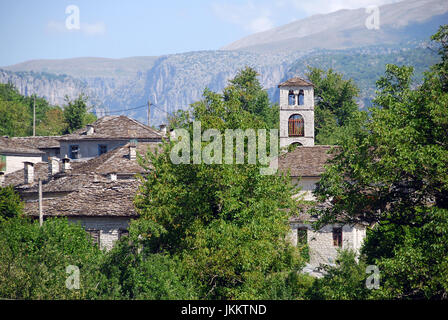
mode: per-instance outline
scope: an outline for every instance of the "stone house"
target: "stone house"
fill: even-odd
[[[19,170],[23,168],[25,162],[34,163],[41,162],[45,154],[40,150],[31,146],[24,144],[19,141],[10,138],[4,137],[0,137],[0,172],[4,172],[6,174]]]
[[[61,136],[31,136],[27,137],[15,137],[9,138],[21,145],[27,145],[34,148],[38,149],[44,153],[43,158],[42,156],[42,161],[47,162],[50,157],[55,157],[60,158],[60,144],[58,140]]]
[[[293,78],[279,85],[280,91],[280,146],[286,152],[279,157],[279,172],[289,172],[293,183],[301,188],[296,196],[311,202],[316,202],[313,192],[325,168],[325,163],[333,156],[328,152],[335,146],[314,145],[314,95],[313,84],[301,78]],[[312,270],[322,264],[333,264],[337,255],[338,249],[348,249],[359,250],[365,237],[366,229],[364,225],[328,225],[317,231],[312,229],[311,224],[316,218],[307,214],[305,210],[301,215],[290,220],[291,230],[290,239],[295,245],[308,244],[310,251],[310,259],[309,264]]]
[[[87,160],[101,155],[109,151],[126,144],[131,140],[142,142],[160,142],[163,137],[162,133],[133,119],[123,116],[106,116],[99,119],[95,122],[70,134],[62,136],[57,139],[60,144],[60,153],[62,157],[66,156],[72,160]]]
[[[38,179],[42,180],[42,209],[44,218],[53,217],[67,217],[69,221],[81,224],[101,248],[106,249],[112,248],[114,242],[127,233],[130,220],[137,217],[133,203],[133,198],[137,191],[139,183],[135,177],[136,173],[145,174],[144,170],[137,162],[136,153],[145,154],[148,149],[154,150],[159,144],[154,142],[137,143],[133,142],[117,148],[91,160],[80,162],[71,162],[69,158],[65,158],[60,161],[56,158],[50,158],[48,162],[42,162],[28,165],[33,167],[33,176],[28,175],[31,171],[25,168],[8,174],[4,177],[3,185],[14,185],[25,204],[25,212],[35,218],[39,218],[38,187]]]

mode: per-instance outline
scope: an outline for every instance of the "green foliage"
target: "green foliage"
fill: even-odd
[[[359,124],[358,118],[362,116],[358,111],[358,107],[355,99],[360,92],[352,80],[344,80],[342,74],[336,73],[332,68],[325,72],[320,69],[310,67],[307,76],[315,86],[314,91],[316,101],[315,112],[315,129],[316,143],[333,145],[338,143],[341,138],[347,135],[353,134]]]
[[[102,252],[92,244],[83,228],[79,225],[68,223],[66,219],[48,219],[41,228],[37,221],[32,222],[23,218],[12,218],[0,224],[0,276],[0,297],[10,299],[88,299],[96,297],[95,287],[97,286],[98,273]],[[80,290],[69,290],[66,286],[66,281],[69,276],[66,272],[66,268],[70,265],[78,266],[80,273]]]
[[[448,299],[448,210],[434,208],[418,208],[414,225],[397,226],[386,221],[374,228],[367,238],[363,252],[369,259],[369,263],[377,265],[381,271],[381,289],[372,291],[373,298],[380,299]]]
[[[356,252],[349,250],[341,250],[338,255],[335,266],[331,266],[327,265],[322,267],[325,273],[324,277],[315,280],[306,292],[305,295],[308,299],[315,300],[347,300],[366,299],[369,295],[370,290],[366,289],[366,279],[368,275],[366,272],[366,263],[356,261]]]
[[[181,260],[198,285],[198,297],[204,299],[254,299],[264,297],[267,278],[282,277],[285,282],[289,273],[300,269],[303,263],[298,251],[285,240],[289,227],[288,218],[297,206],[292,198],[293,188],[288,177],[275,175],[260,175],[260,164],[173,164],[169,154],[174,146],[173,142],[164,144],[162,152],[155,154],[149,152],[141,161],[141,165],[148,168],[151,162],[152,172],[142,178],[142,185],[135,200],[135,204],[141,216],[140,232],[144,245],[153,253],[169,254]],[[247,69],[238,74],[221,95],[205,89],[203,100],[194,104],[191,112],[183,113],[173,122],[186,129],[192,138],[192,118],[201,122],[202,132],[212,128],[222,132],[226,129],[268,128],[268,124],[254,111],[260,95],[252,92],[253,88],[262,89],[256,85],[249,85],[247,91],[240,88],[247,83],[247,78],[253,79],[255,73]],[[203,141],[203,148],[209,144]]]
[[[447,298],[447,279],[446,268],[447,254],[446,213],[448,205],[448,96],[444,75],[444,63],[436,65],[426,74],[420,87],[415,88],[412,83],[413,67],[387,65],[385,75],[377,81],[378,91],[374,102],[377,108],[372,108],[356,133],[341,140],[340,147],[326,172],[322,175],[315,192],[320,201],[332,199],[333,206],[317,211],[319,218],[317,226],[337,221],[347,223],[366,222],[373,226],[367,237],[364,253],[368,262],[379,266],[384,281],[382,289],[372,296],[379,298]],[[446,39],[446,25],[433,39]],[[446,50],[440,50],[442,61],[446,61]]]
[[[10,218],[17,217],[23,214],[23,203],[21,202],[20,197],[14,190],[12,186],[6,187],[0,187],[0,223]]]
[[[263,89],[257,78],[258,74],[256,71],[248,67],[240,71],[234,78],[229,81],[229,86],[225,88],[223,95],[225,101],[230,101],[234,99],[239,100],[241,109],[247,111],[260,117],[266,122],[268,128],[278,128],[279,114],[279,109],[277,105],[271,106],[267,92]]]
[[[7,84],[0,84],[0,135],[17,136],[30,136],[33,132],[33,110],[35,104],[36,116],[36,135],[59,135],[63,133],[67,125],[61,117],[62,109],[57,106],[51,106],[45,99],[34,96],[26,97],[21,95],[11,83]]]
[[[63,115],[64,119],[67,124],[66,133],[71,133],[85,126],[86,124],[94,122],[97,118],[92,113],[88,112],[87,99],[88,99],[85,95],[81,94],[78,98],[71,102],[67,95],[66,100],[67,104],[64,109]]]
[[[137,246],[132,243],[138,243],[138,241],[131,241],[128,237],[123,240],[118,242],[112,250],[107,255],[101,268],[102,281],[98,288],[101,298],[106,299],[143,299],[147,300],[182,299],[193,299],[197,298],[196,291],[193,281],[189,278],[183,266],[178,259],[175,259],[163,254],[152,254],[145,251],[141,252]]]

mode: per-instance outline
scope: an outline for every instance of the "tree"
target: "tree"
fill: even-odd
[[[23,209],[24,207],[19,195],[15,192],[12,186],[6,187],[0,187],[0,223],[10,218],[17,217],[23,214]]]
[[[446,268],[448,234],[444,228],[447,216],[448,200],[448,93],[445,88],[443,64],[438,64],[425,74],[422,84],[415,88],[412,84],[413,67],[387,65],[385,76],[379,79],[377,96],[374,101],[376,108],[370,108],[370,113],[356,134],[341,139],[340,147],[326,172],[322,175],[315,192],[319,201],[328,201],[332,203],[328,208],[316,211],[320,218],[318,225],[334,222],[351,223],[362,222],[370,224],[374,228],[368,233],[363,253],[368,264],[379,265],[385,287],[380,291],[383,297],[394,298],[447,298],[447,274],[439,268]],[[448,30],[444,25],[433,39],[447,39],[440,35]],[[441,50],[442,61],[446,61],[446,50]]]
[[[290,229],[288,219],[296,209],[296,202],[292,197],[294,190],[289,178],[285,176],[260,174],[260,164],[204,164],[174,164],[169,157],[175,143],[166,141],[161,152],[154,154],[150,152],[140,161],[144,168],[151,166],[151,173],[142,177],[142,185],[135,200],[136,207],[141,216],[138,225],[144,246],[153,254],[168,254],[181,260],[188,272],[194,276],[200,299],[252,299],[265,297],[269,279],[286,284],[289,275],[298,271],[304,262],[298,251],[285,239]],[[258,115],[256,102],[260,94],[242,94],[241,88],[234,87],[239,80],[255,73],[247,69],[237,75],[222,95],[205,89],[203,100],[193,104],[193,108],[175,123],[186,129],[190,138],[193,134],[192,119],[200,121],[202,133],[208,129],[215,129],[223,133],[225,129],[267,128],[268,124]],[[204,149],[211,141],[201,143]]]
[[[316,142],[319,144],[337,144],[340,138],[353,132],[357,128],[358,108],[355,98],[359,95],[359,90],[352,80],[344,80],[342,75],[329,68],[326,72],[318,68],[310,67],[307,76],[314,85],[314,92],[316,101],[315,112],[315,130]]]
[[[64,115],[64,119],[67,124],[66,133],[70,133],[81,128],[87,124],[95,121],[96,117],[92,113],[88,112],[87,99],[85,95],[81,94],[74,101],[70,101],[69,97],[67,95],[66,98],[67,106],[65,106],[63,114]]]
[[[6,84],[0,84],[0,135],[17,136],[28,136],[33,134],[33,116],[35,108],[36,135],[61,135],[65,130],[67,125],[62,117],[62,110],[57,106],[52,106],[43,98],[38,97],[34,95],[28,97],[21,95],[15,87],[10,83]]]
[[[101,299],[143,299],[148,300],[197,299],[197,291],[192,280],[179,260],[163,254],[153,254],[147,250],[139,250],[138,243],[138,233],[134,233],[132,229],[129,238],[127,237],[117,242],[112,250],[108,252],[101,266],[101,275],[102,279],[98,287],[98,294]]]
[[[279,110],[278,105],[271,105],[267,92],[263,90],[261,85],[257,78],[259,75],[256,71],[249,67],[244,68],[234,78],[229,81],[229,85],[224,90],[223,95],[224,101],[229,101],[233,99],[238,99],[242,109],[258,116],[262,118],[267,125],[268,128],[278,128],[279,124]]]
[[[366,271],[366,264],[362,261],[356,261],[356,252],[349,250],[341,250],[338,255],[335,266],[323,265],[323,270],[325,273],[324,277],[314,281],[305,294],[308,299],[313,300],[353,300],[366,299],[369,295],[369,291],[365,285],[367,276]]]
[[[99,268],[103,254],[88,238],[86,232],[80,225],[69,223],[66,219],[56,218],[46,220],[41,228],[39,222],[17,217],[8,220],[0,224],[0,281],[0,297],[10,299],[90,299],[98,297],[96,292],[99,276]],[[79,267],[79,289],[67,287],[67,281],[71,284],[76,284],[68,279],[72,274],[66,272],[69,266]]]
[[[54,107],[45,112],[45,116],[41,122],[37,125],[36,130],[36,134],[40,136],[47,136],[60,135],[67,131],[67,124],[64,119],[64,115],[62,109],[58,107]]]

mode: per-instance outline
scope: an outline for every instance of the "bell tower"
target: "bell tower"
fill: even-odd
[[[307,146],[314,146],[314,85],[310,82],[298,77],[294,77],[278,85],[280,92],[279,106],[280,122],[280,148],[287,147],[292,144]]]

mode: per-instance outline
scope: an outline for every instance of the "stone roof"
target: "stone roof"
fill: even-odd
[[[278,167],[279,165],[279,171],[285,173],[289,170],[291,177],[319,177],[325,170],[324,166],[328,160],[334,156],[328,152],[335,146],[313,146],[309,147],[303,146],[298,147],[292,151],[282,155],[279,158]]]
[[[29,144],[23,144],[23,142],[16,140],[12,138],[2,137],[0,137],[0,152],[9,153],[30,154],[42,155],[44,153],[38,149],[28,145]]]
[[[38,178],[42,179],[42,190],[44,194],[43,205],[44,216],[70,216],[115,217],[133,217],[137,215],[134,208],[133,201],[140,182],[133,177],[136,173],[145,173],[144,169],[138,165],[137,160],[129,159],[129,144],[110,151],[96,158],[82,162],[71,162],[71,170],[66,173],[60,172],[48,178],[48,162],[36,163],[34,167],[35,183],[24,185],[24,170],[19,170],[5,176],[5,185],[13,184],[25,201],[25,213],[34,216],[38,216],[38,204],[36,195],[38,191]],[[137,142],[137,153],[143,155],[149,150],[155,151],[160,144],[154,142]],[[125,179],[112,180],[107,176],[111,173],[125,174]]]
[[[44,199],[42,203],[42,209],[44,216],[50,216],[54,217],[61,216],[79,216],[102,217],[133,217],[137,216],[133,203],[134,197],[137,191],[139,182],[135,180],[126,181],[91,181],[79,189],[63,197],[59,197],[48,199]],[[25,203],[25,211],[32,216],[38,216],[38,201],[29,201]]]
[[[58,140],[61,136],[31,136],[27,137],[12,137],[11,139],[21,144],[30,146],[35,148],[42,149],[56,148],[60,148],[60,144]]]
[[[294,77],[278,85],[279,88],[285,86],[291,87],[296,86],[314,86],[312,83],[306,80],[299,77]]]
[[[129,160],[129,143],[125,145],[112,150],[98,157],[82,163],[77,168],[73,170],[73,173],[95,173],[105,175],[111,173],[134,174],[139,173],[143,173],[144,169],[138,164],[137,160]],[[156,142],[138,142],[136,149],[137,153],[144,155],[148,150],[155,151],[160,144]]]
[[[77,140],[120,140],[141,139],[162,140],[162,134],[154,129],[126,116],[106,116],[99,119],[94,123],[67,135],[61,136],[58,141]],[[89,126],[93,127],[93,132],[88,135],[88,130]]]

